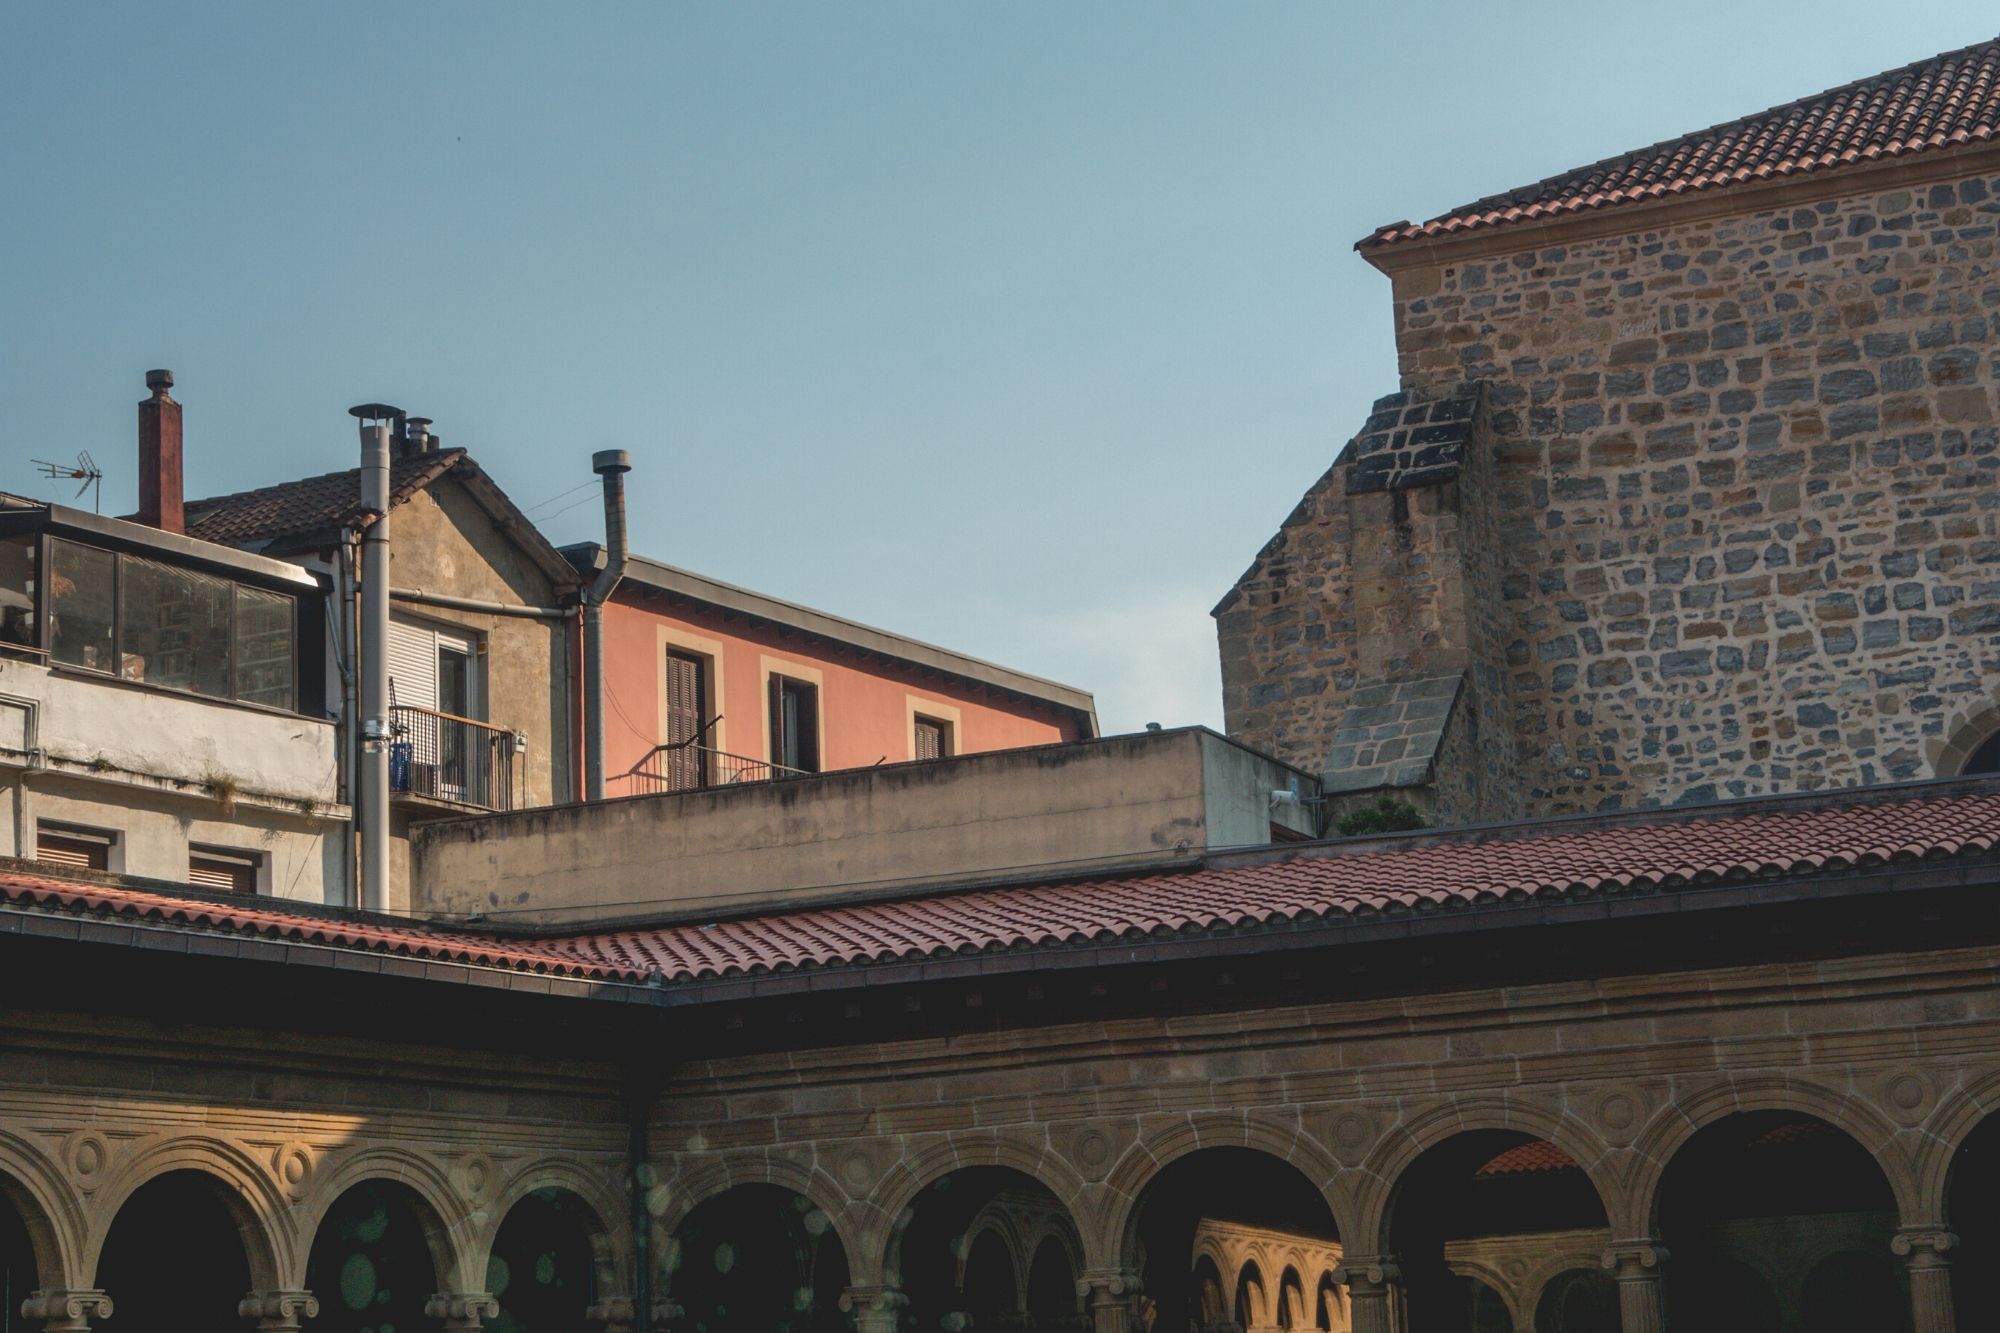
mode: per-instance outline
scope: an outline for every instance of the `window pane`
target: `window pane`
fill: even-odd
[[[295,624],[293,599],[284,595],[240,587],[236,588],[236,643],[237,699],[287,709],[294,707],[293,666]]]
[[[36,646],[35,603],[37,581],[35,568],[39,546],[35,537],[11,537],[0,540],[0,643]]]
[[[96,670],[112,671],[112,638],[116,557],[108,552],[64,541],[52,542],[51,605],[51,652],[55,661]]]
[[[123,622],[120,649],[120,673],[125,679],[226,698],[230,691],[230,628],[233,585],[229,581],[128,556],[124,566]]]

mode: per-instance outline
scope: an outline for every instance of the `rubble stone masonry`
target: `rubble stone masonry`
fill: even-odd
[[[1393,274],[1403,403],[1445,400],[1483,382],[1487,417],[1456,478],[1404,493],[1349,495],[1352,449],[1310,493],[1218,611],[1230,733],[1318,771],[1353,690],[1405,669],[1372,644],[1385,617],[1452,613],[1451,602],[1372,595],[1354,586],[1354,570],[1400,540],[1416,544],[1391,560],[1400,581],[1442,565],[1463,585],[1462,623],[1420,627],[1417,668],[1436,670],[1443,648],[1467,647],[1471,705],[1512,737],[1486,764],[1487,794],[1456,818],[1555,813],[1908,779],[1950,772],[2000,717],[2000,448],[1996,448],[1994,330],[2000,299],[1995,263],[2000,175],[1966,175],[1962,156],[1951,178],[1779,202],[1718,217],[1648,210],[1646,229],[1593,236],[1581,228],[1492,232],[1482,246],[1379,261]],[[1403,518],[1378,513],[1355,502],[1393,500]]]

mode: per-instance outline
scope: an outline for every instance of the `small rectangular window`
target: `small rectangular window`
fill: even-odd
[[[770,678],[771,760],[775,766],[800,772],[820,771],[818,696],[818,687],[808,682],[774,675]]]
[[[119,673],[122,678],[225,699],[231,695],[232,585],[227,580],[130,556],[124,558]]]
[[[225,892],[253,895],[257,892],[262,859],[260,854],[229,849],[196,847],[190,846],[188,882],[194,886]]]
[[[36,613],[38,587],[37,570],[39,539],[29,536],[0,538],[0,647],[38,648],[40,644]]]
[[[49,582],[51,656],[59,663],[110,673],[113,669],[113,634],[115,618],[117,559],[112,553],[65,541],[51,542],[51,574]]]
[[[288,596],[240,586],[236,588],[235,648],[236,697],[241,700],[277,708],[291,709],[294,698],[294,601]]]
[[[38,821],[37,832],[36,860],[51,864],[77,869],[107,871],[111,870],[111,853],[118,837],[115,832]]]
[[[953,752],[952,745],[951,724],[943,720],[917,715],[914,720],[915,734],[915,758],[919,760],[937,759],[950,756]]]

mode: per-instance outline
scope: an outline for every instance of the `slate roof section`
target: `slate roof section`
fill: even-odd
[[[713,980],[1018,951],[1121,945],[1194,935],[1230,935],[1331,921],[1467,911],[1540,899],[1670,893],[1703,886],[1989,854],[2000,848],[2000,783],[1963,781],[1933,791],[1925,786],[1761,801],[1752,805],[1565,820],[1445,833],[1336,841],[1241,854],[1186,871],[1031,884],[719,920],[545,936],[451,927],[127,883],[104,876],[61,877],[21,863],[0,870],[0,917],[7,910],[122,921],[161,929],[239,936],[590,980],[680,986]]]
[[[1419,786],[1430,780],[1433,764],[1463,683],[1463,672],[1444,675],[1379,682],[1357,688],[1343,713],[1331,743],[1327,768],[1321,775],[1322,791],[1334,795],[1379,789]]]
[[[1907,156],[2000,138],[2000,42],[1998,38],[1910,64],[1763,111],[1572,170],[1515,190],[1480,199],[1420,224],[1400,222],[1384,226],[1356,245],[1363,251],[1421,237],[1435,237]]]
[[[190,501],[185,506],[187,536],[229,546],[279,549],[357,524],[365,512],[360,500],[359,467],[233,494]],[[391,458],[390,473],[392,507],[408,500],[466,457],[464,449],[451,449]]]
[[[1473,433],[1484,389],[1481,382],[1467,382],[1436,399],[1415,399],[1404,391],[1378,398],[1361,432],[1351,441],[1347,456],[1352,460],[1346,487],[1350,494],[1402,490],[1442,484],[1458,476],[1467,444]]]

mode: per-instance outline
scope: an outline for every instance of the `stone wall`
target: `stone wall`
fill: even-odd
[[[1407,260],[1389,248],[1404,393],[1417,400],[1485,382],[1494,446],[1433,495],[1470,514],[1444,543],[1407,558],[1464,563],[1472,679],[1514,744],[1493,775],[1533,815],[1929,777],[1991,726],[2000,688],[2000,447],[1995,446],[1993,330],[2000,280],[1992,271],[2000,179],[1977,176],[1649,226],[1629,234],[1534,242],[1497,227],[1482,254]],[[1346,692],[1367,681],[1369,626],[1354,616],[1356,553],[1387,539],[1380,515],[1342,512],[1338,464],[1312,491],[1219,610],[1228,729],[1307,768],[1319,768]]]

